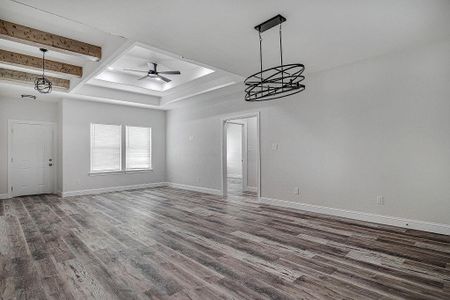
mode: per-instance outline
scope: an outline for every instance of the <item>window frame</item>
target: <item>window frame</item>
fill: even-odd
[[[152,171],[153,169],[153,136],[152,127],[138,126],[129,125],[125,125],[124,128],[124,150],[125,148],[124,154],[124,158],[123,169],[126,173],[133,172]],[[128,168],[128,158],[127,160],[128,152],[128,128],[144,128],[149,130],[149,163],[150,167],[148,168]]]
[[[114,175],[117,175],[133,173],[152,172],[153,170],[153,132],[152,127],[148,126],[138,126],[132,125],[96,123],[92,122],[90,124],[89,150],[90,160],[89,172],[88,175],[91,176]],[[93,151],[93,133],[94,125],[105,125],[120,126],[120,170],[92,170],[93,156],[92,149]],[[150,143],[149,145],[150,149],[149,153],[150,157],[150,168],[139,168],[127,169],[127,142],[128,138],[127,129],[128,127],[132,127],[145,128],[150,130]]]
[[[96,123],[92,123],[91,121],[90,126],[90,146],[89,150],[90,156],[90,170],[89,174],[107,174],[122,173],[123,171],[123,153],[124,155],[123,146],[123,126],[120,124],[112,124]],[[120,163],[119,165],[120,169],[114,170],[93,170],[93,152],[94,126],[96,125],[116,126],[120,127],[120,153],[119,155]]]

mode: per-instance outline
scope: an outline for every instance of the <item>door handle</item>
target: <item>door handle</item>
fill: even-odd
[[[53,166],[53,164],[51,163],[49,163],[49,166]]]

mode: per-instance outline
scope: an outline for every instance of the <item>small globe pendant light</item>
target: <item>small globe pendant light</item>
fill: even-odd
[[[37,77],[34,82],[34,89],[41,93],[46,94],[50,93],[52,90],[52,82],[46,77],[44,73],[45,69],[45,54],[48,50],[44,48],[39,48],[41,49],[39,50],[43,52],[42,67],[42,76]]]

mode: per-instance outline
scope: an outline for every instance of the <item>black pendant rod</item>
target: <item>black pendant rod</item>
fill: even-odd
[[[259,39],[260,55],[260,72],[261,88],[261,92],[263,89],[263,66],[262,49],[262,41],[261,32],[259,32]]]
[[[282,89],[284,88],[284,80],[283,59],[282,42],[282,23],[280,23],[279,26],[279,41],[280,53],[281,69],[281,73]]]
[[[280,52],[280,56],[281,66],[283,66],[283,58],[282,41],[282,26],[280,22],[279,29],[279,42]]]
[[[40,50],[43,54],[42,67],[42,74],[44,77],[45,63],[45,54],[47,51],[48,50],[44,48],[40,48]]]

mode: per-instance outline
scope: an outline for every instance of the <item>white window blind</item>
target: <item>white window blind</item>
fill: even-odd
[[[150,169],[152,168],[151,159],[151,146],[152,142],[151,137],[151,128],[142,127],[138,127],[126,126],[126,170]]]
[[[117,125],[91,124],[91,172],[120,171],[121,171],[122,160],[121,155],[122,149],[122,125]]]

